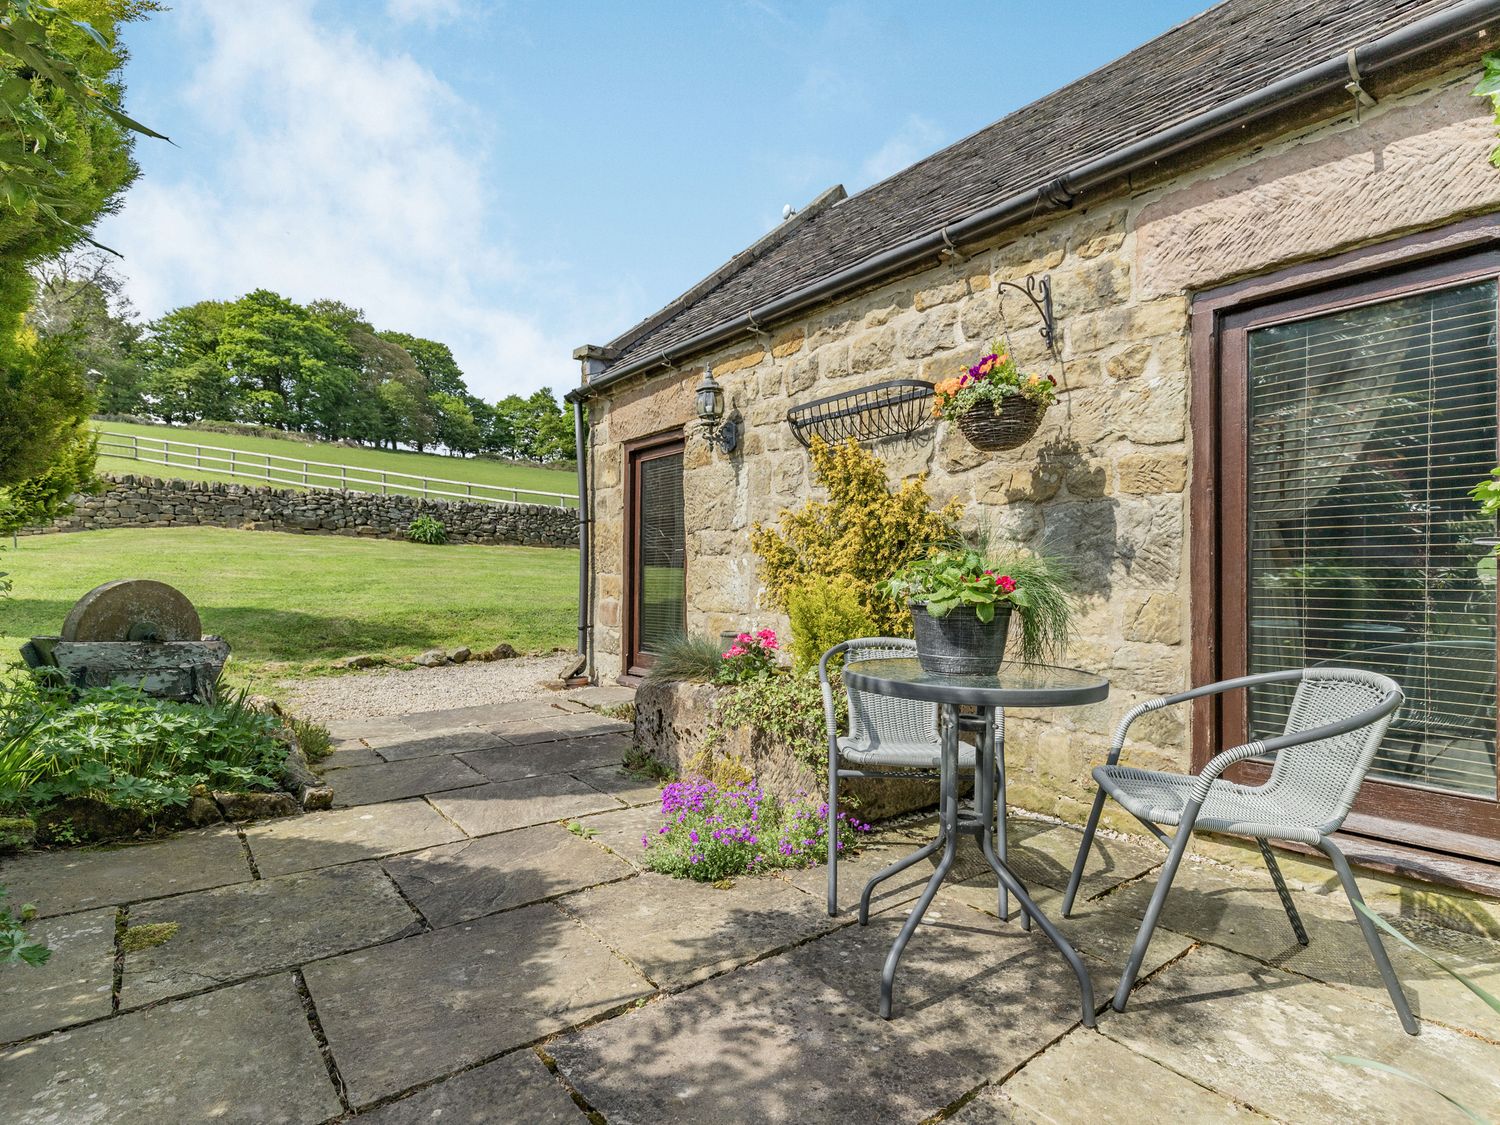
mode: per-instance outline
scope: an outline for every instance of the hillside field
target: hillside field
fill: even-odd
[[[17,648],[31,635],[56,635],[75,600],[98,584],[118,578],[154,578],[179,588],[198,608],[205,632],[222,635],[235,650],[228,674],[232,682],[263,684],[282,678],[325,672],[336,658],[367,654],[401,662],[430,647],[488,649],[503,641],[523,652],[572,646],[576,639],[577,550],[475,546],[427,546],[399,541],[202,528],[93,531],[25,537],[0,552],[0,570],[8,571],[15,587],[10,598],[0,600],[0,667],[18,657]]]
[[[96,429],[140,438],[143,454],[151,442],[165,440],[266,455],[347,466],[360,469],[413,474],[432,478],[572,495],[576,494],[576,477],[573,471],[524,465],[512,465],[486,459],[353,447],[334,444],[201,431],[178,427],[110,422],[95,422]],[[202,480],[220,480],[255,485],[256,480],[178,464],[164,466],[120,456],[102,448],[97,468],[102,472]],[[520,495],[521,501],[554,504],[557,498]],[[349,483],[351,488],[379,492],[378,486]],[[388,491],[420,493],[420,489],[403,488],[392,483]],[[276,487],[301,487],[296,482],[274,481]],[[189,453],[185,450],[170,447],[175,458]],[[313,481],[314,485],[336,486],[332,481]],[[462,488],[435,487],[462,493]]]

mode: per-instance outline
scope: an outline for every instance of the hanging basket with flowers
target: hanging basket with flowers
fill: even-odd
[[[986,451],[1010,450],[1023,445],[1035,435],[1045,412],[1056,400],[1056,379],[1050,375],[1022,372],[996,341],[991,351],[963,373],[935,384],[934,415],[955,421],[966,438],[974,447]]]

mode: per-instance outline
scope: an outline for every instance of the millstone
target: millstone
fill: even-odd
[[[69,613],[62,628],[62,640],[73,642],[110,642],[143,641],[158,642],[197,641],[202,639],[201,620],[191,602],[179,591],[164,583],[152,580],[117,580],[100,585],[79,599]]]

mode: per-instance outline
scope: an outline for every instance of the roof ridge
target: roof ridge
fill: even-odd
[[[818,195],[801,210],[794,212],[754,242],[658,311],[611,340],[605,347],[622,352],[632,344],[694,303],[752,262],[763,256],[801,226],[828,208],[849,198],[842,184],[835,184]]]

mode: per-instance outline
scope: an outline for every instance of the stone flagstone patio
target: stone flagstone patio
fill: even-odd
[[[1134,1120],[1460,1121],[1455,1110],[1423,1085],[1335,1062],[1337,1053],[1368,1057],[1409,1071],[1492,1119],[1500,1116],[1500,1019],[1431,963],[1390,944],[1423,1030],[1417,1039],[1403,1034],[1329,868],[1292,856],[1283,861],[1313,940],[1299,947],[1253,850],[1207,841],[1182,872],[1127,1013],[1103,1009],[1095,1031],[1079,1026],[1075,982],[1045,938],[997,918],[993,882],[949,882],[909,947],[897,981],[895,1019],[876,1017],[879,967],[930,866],[883,886],[868,928],[851,911],[863,879],[932,833],[922,820],[889,827],[842,869],[841,915],[826,916],[822,869],[740,881],[721,889],[642,872],[640,836],[657,820],[657,786],[619,767],[630,740],[625,725],[588,709],[589,694],[342,724],[327,769],[338,807],[303,817],[201,831],[136,846],[30,855],[0,864],[0,881],[42,911],[36,929],[56,951],[46,968],[0,976],[0,1115],[6,1123],[137,1122],[503,1122],[635,1125],[676,1122],[1029,1122]],[[1060,924],[1085,955],[1102,1008],[1111,994],[1162,855],[1141,839],[1103,839],[1079,909]],[[1410,935],[1495,991],[1500,988],[1500,905],[1362,874],[1369,901]],[[1054,919],[1079,836],[1073,827],[1020,816],[1011,822],[1012,861]],[[977,872],[977,856],[960,857],[959,877]]]

